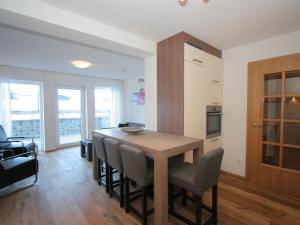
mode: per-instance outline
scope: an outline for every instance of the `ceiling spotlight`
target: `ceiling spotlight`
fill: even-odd
[[[187,0],[178,0],[178,1],[181,6],[185,6],[187,2]]]
[[[181,6],[185,6],[186,5],[188,0],[178,0],[178,1]],[[207,2],[208,4],[210,0],[202,0],[203,2],[207,4]]]
[[[71,62],[74,67],[75,65],[75,67],[83,69],[83,68],[87,68],[92,65],[90,64],[92,63],[85,61],[79,60],[75,60]]]

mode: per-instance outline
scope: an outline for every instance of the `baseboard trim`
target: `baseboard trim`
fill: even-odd
[[[222,170],[219,172],[223,175],[226,175],[234,177],[238,179],[245,180],[246,182],[246,177],[232,173],[227,171]]]
[[[49,149],[45,150],[45,153],[49,152],[53,152],[57,150],[57,148],[53,148],[55,149]]]
[[[48,153],[46,152],[51,152],[56,151],[62,149],[70,148],[74,147],[78,147],[81,145],[79,144],[70,144],[72,145],[57,147],[58,148],[48,149],[44,152]]]

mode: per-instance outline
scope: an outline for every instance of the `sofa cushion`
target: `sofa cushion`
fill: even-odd
[[[4,161],[1,163],[2,167],[5,171],[18,167],[22,166],[26,163],[30,163],[35,160],[32,156],[28,156],[30,157],[19,157],[11,159]]]

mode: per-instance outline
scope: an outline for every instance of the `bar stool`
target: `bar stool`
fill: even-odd
[[[142,150],[126,145],[121,145],[120,148],[123,164],[125,176],[125,210],[127,214],[131,210],[136,214],[142,219],[142,224],[147,225],[147,217],[154,212],[154,209],[147,210],[147,200],[148,196],[150,196],[153,185],[153,177],[154,179],[153,170],[153,164],[150,160],[146,160],[145,154]],[[130,205],[131,202],[135,200],[142,196],[142,213],[141,213]],[[142,188],[142,195],[134,195],[140,193],[141,191],[137,192],[130,192],[130,187],[129,182],[134,180],[137,188]]]
[[[197,165],[185,163],[177,167],[171,167],[169,170],[169,194],[170,192],[169,201],[169,213],[177,218],[190,225],[202,225],[201,212],[202,208],[208,211],[212,214],[208,221],[203,224],[217,224],[217,200],[218,196],[217,192],[218,188],[217,186],[220,169],[221,164],[224,152],[222,148],[217,149],[213,150],[206,153],[201,156]],[[175,211],[174,202],[174,185],[193,193],[193,199],[187,196],[183,196],[183,205],[185,205],[185,199],[189,200],[196,204],[195,217],[195,223],[186,218],[181,215]],[[202,197],[203,193],[210,189],[212,187],[212,206],[211,208],[207,206],[202,203]]]
[[[119,146],[120,148],[120,144],[119,142],[109,138],[104,138],[104,143],[106,150],[108,163],[109,173],[109,192],[110,196],[115,196],[119,199],[121,209],[124,205],[124,183],[123,166]],[[114,182],[115,184],[113,173],[113,169],[117,170],[119,174],[119,184],[120,190],[118,194],[114,189]]]
[[[94,133],[93,136],[93,142],[95,150],[97,160],[98,176],[99,177],[98,182],[99,185],[104,185],[106,189],[106,193],[109,193],[109,182],[108,169],[108,165],[107,156],[105,148],[103,141],[104,140],[104,136],[98,133]],[[103,182],[102,178],[105,178],[105,182]],[[103,166],[104,163],[105,167]],[[104,172],[104,174],[101,173]]]

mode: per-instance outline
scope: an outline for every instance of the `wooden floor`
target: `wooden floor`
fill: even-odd
[[[79,148],[71,148],[50,153],[42,154],[39,156],[40,166],[39,181],[34,185],[20,190],[20,187],[24,186],[30,183],[34,179],[28,179],[11,186],[0,191],[0,225],[7,225],[86,225],[97,225],[124,224],[129,225],[140,224],[139,220],[130,214],[126,214],[123,209],[120,209],[117,201],[108,197],[103,187],[98,186],[92,178],[92,165],[84,159],[80,157]],[[219,225],[300,225],[300,200],[292,197],[287,198],[260,188],[255,187],[240,179],[226,175],[222,175],[220,179],[219,190]],[[183,224],[170,216],[168,224],[177,225]],[[184,214],[192,215],[193,211],[192,205],[189,205],[188,209],[184,210]],[[210,197],[208,193],[204,199],[209,203]],[[151,216],[149,224],[153,224],[153,216]],[[207,213],[203,215],[207,218]]]

